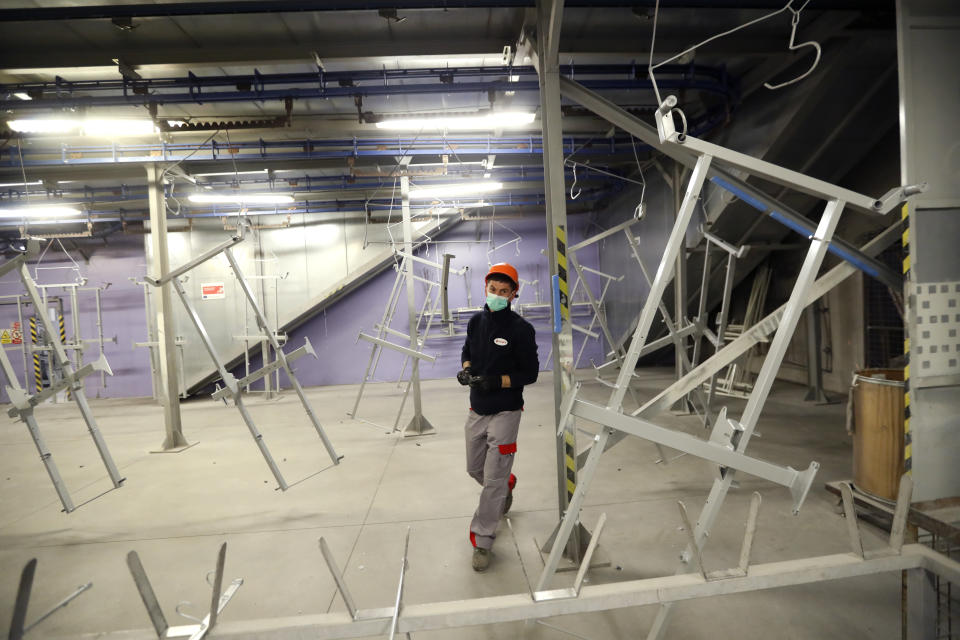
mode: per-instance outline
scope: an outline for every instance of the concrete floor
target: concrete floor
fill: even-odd
[[[210,595],[204,576],[214,565],[218,545],[228,542],[225,582],[241,576],[245,583],[221,617],[226,621],[344,610],[318,549],[317,538],[325,536],[361,609],[392,605],[407,526],[411,533],[405,602],[416,603],[524,592],[527,588],[508,530],[502,525],[490,571],[478,575],[471,570],[468,526],[480,489],[465,473],[461,430],[467,406],[466,392],[452,380],[424,382],[424,413],[440,432],[430,437],[403,439],[345,415],[355,399],[356,385],[309,389],[308,394],[343,462],[334,469],[291,391],[275,401],[251,400],[249,406],[288,482],[303,481],[281,494],[235,409],[204,399],[183,404],[184,432],[197,446],[179,454],[150,454],[162,442],[162,411],[148,400],[100,400],[91,404],[126,484],[113,492],[95,449],[72,405],[45,406],[37,411],[42,431],[76,503],[90,502],[65,515],[24,426],[9,421],[0,434],[0,626],[8,629],[19,573],[30,557],[39,560],[28,623],[79,585],[92,580],[94,588],[44,623],[30,636],[51,637],[120,629],[147,629],[150,624],[125,564],[126,552],[137,549],[171,624],[190,623],[173,613],[178,601],[191,601],[185,611],[199,616]],[[844,430],[844,405],[812,406],[802,402],[803,388],[786,384],[775,386],[750,454],[803,469],[814,458],[822,464],[821,472],[799,517],[791,516],[788,490],[741,474],[742,488],[733,491],[704,556],[709,570],[736,565],[750,493],[758,489],[763,496],[753,560],[765,562],[847,551],[845,525],[823,482],[850,477],[851,444]],[[711,484],[712,467],[687,455],[666,465],[656,465],[653,445],[630,437],[607,454],[584,508],[583,522],[590,527],[604,511],[608,518],[601,545],[612,566],[591,570],[589,580],[595,583],[673,574],[685,542],[676,502],[682,498],[695,516]],[[890,574],[677,604],[668,638],[899,638],[900,575]],[[557,519],[552,384],[547,373],[527,391],[515,470],[520,480],[511,517],[523,559],[534,580],[542,565],[533,540],[544,541]],[[592,640],[644,637],[657,608],[647,607],[550,619],[546,622]],[[539,625],[512,623],[463,629],[457,638],[568,638],[573,636]],[[360,415],[391,426],[401,395],[394,384],[369,386]],[[647,396],[670,381],[666,370],[648,370],[638,384]],[[693,417],[663,416],[663,424],[703,434]],[[604,400],[610,390],[587,382],[585,397]],[[865,546],[880,546],[883,539],[865,528]],[[452,632],[415,633],[417,639],[452,637]],[[743,401],[728,402],[733,416],[743,409]],[[573,577],[562,573],[553,586],[561,586]]]

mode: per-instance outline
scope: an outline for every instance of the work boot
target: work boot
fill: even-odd
[[[517,479],[515,475],[511,473],[508,482],[508,486],[509,490],[508,495],[505,502],[503,511],[503,515],[506,515],[509,511],[512,505],[513,499],[513,490],[517,483]]]
[[[489,558],[490,552],[486,549],[475,547],[473,551],[472,562],[472,569],[477,572],[482,572],[486,570],[489,564]]]

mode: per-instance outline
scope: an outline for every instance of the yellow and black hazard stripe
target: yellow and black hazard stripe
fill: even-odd
[[[910,427],[911,410],[910,373],[910,348],[909,321],[904,325],[904,355],[905,359],[904,376],[904,472],[908,474],[912,473],[912,433]],[[901,209],[901,217],[907,225],[902,234],[903,260],[903,274],[906,287],[910,286],[911,265],[909,244],[910,238],[910,225],[908,204],[904,203]]]
[[[559,280],[559,297],[561,316],[563,322],[570,323],[569,291],[567,265],[566,244],[566,232],[564,226],[558,225],[555,228],[557,265]]]
[[[566,231],[563,225],[556,225],[555,229],[559,300],[561,320],[568,328],[570,321],[569,288],[568,281]],[[566,489],[566,504],[570,503],[577,487],[577,466],[575,432],[567,427],[564,431],[564,442]]]
[[[59,314],[58,318],[59,326],[59,337],[61,345],[66,343],[66,336],[64,316]]]
[[[575,444],[575,438],[573,432],[568,429],[564,431],[565,446],[564,444],[565,455],[566,477],[567,505],[571,501],[577,486],[577,476]]]
[[[33,352],[33,362],[35,382],[35,392],[41,392],[43,387],[42,380],[42,371],[39,353]],[[29,319],[31,344],[38,344],[37,322],[35,317],[31,316]]]

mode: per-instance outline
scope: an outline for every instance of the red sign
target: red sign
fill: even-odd
[[[201,296],[202,300],[217,299],[225,298],[225,288],[224,283],[220,282],[221,283],[201,283]]]

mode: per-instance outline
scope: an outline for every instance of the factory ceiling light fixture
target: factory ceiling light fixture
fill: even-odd
[[[28,206],[6,209],[0,209],[0,219],[38,219],[68,217],[80,216],[82,212],[76,208],[63,206]]]
[[[211,172],[209,173],[194,173],[193,177],[203,177],[226,176],[242,175],[265,174],[269,173],[267,169],[259,169],[261,170],[239,171]]]
[[[503,184],[500,182],[483,181],[485,182],[469,182],[435,186],[410,190],[409,195],[410,199],[437,199],[452,198],[476,195],[497,191],[503,188]]]
[[[396,118],[388,118],[376,123],[378,129],[429,131],[440,130],[495,130],[521,127],[532,123],[535,118],[535,113],[511,111],[478,114],[447,116]]]
[[[9,187],[20,187],[40,185],[42,184],[42,180],[37,180],[35,181],[26,182],[20,181],[18,182],[0,183],[0,188]]]
[[[234,194],[197,193],[189,196],[189,201],[193,203],[203,204],[286,204],[294,202],[294,198],[288,195],[255,193],[247,194],[240,193]]]
[[[7,122],[8,127],[15,132],[31,134],[75,134],[94,137],[106,137],[110,138],[153,134],[158,131],[153,121],[148,119],[71,119],[38,118],[11,120]]]

